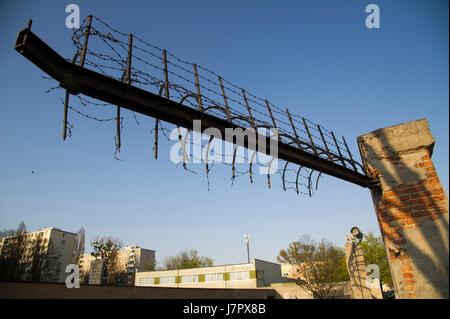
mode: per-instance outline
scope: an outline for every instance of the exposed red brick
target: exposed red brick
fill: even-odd
[[[423,162],[418,164],[419,167],[426,167],[434,165],[432,163],[432,161],[425,161]]]
[[[382,201],[386,204],[394,203],[399,201],[399,198],[395,197],[390,197],[385,199]]]
[[[394,220],[398,220],[408,218],[412,217],[411,216],[410,214],[394,214],[396,215],[388,216],[387,216],[386,220],[390,221]]]
[[[423,191],[425,190],[425,187],[423,186],[416,186],[408,188],[404,190],[403,189],[403,194],[412,193]]]
[[[411,292],[411,291],[415,291],[415,285],[406,285],[407,290]]]
[[[403,273],[403,278],[414,278],[414,275],[411,273]]]
[[[430,196],[433,194],[429,191],[421,191],[423,192],[419,192],[414,194],[409,195],[411,196],[411,199],[417,198],[428,197],[426,196]]]
[[[413,217],[419,217],[431,215],[433,213],[430,211],[422,211],[418,212],[414,212],[410,215]]]
[[[429,180],[428,181],[429,184],[434,184],[439,183],[439,178],[433,178]]]
[[[443,194],[443,191],[441,187],[440,189],[432,190],[431,193],[433,195],[438,195]]]
[[[441,201],[443,202],[432,202],[425,204],[425,206],[427,209],[444,208],[445,208],[445,202]]]
[[[388,192],[384,192],[382,195],[383,198],[394,196],[397,196],[397,193],[392,191]]]
[[[402,220],[402,223],[407,225],[412,224],[414,224],[418,222],[414,219],[410,218],[411,219],[406,219]]]
[[[380,217],[384,217],[389,215],[390,214],[386,211],[380,211],[382,212],[378,212],[378,214]]]
[[[402,239],[403,237],[400,233],[396,232],[394,233],[392,233],[391,236],[393,239]]]
[[[417,205],[413,207],[414,210],[419,211],[425,210],[425,205]]]
[[[432,191],[433,190],[442,189],[442,187],[440,183],[434,183],[436,184],[427,185],[427,189]]]
[[[432,202],[433,201],[439,201],[444,200],[444,195],[436,195],[438,196],[433,196],[430,198]]]
[[[413,267],[411,266],[401,266],[401,271],[404,272],[412,271],[413,269]]]

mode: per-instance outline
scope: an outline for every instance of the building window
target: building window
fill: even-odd
[[[246,280],[250,279],[250,275],[249,271],[240,271],[236,272],[231,272],[230,275],[230,280]]]
[[[184,275],[182,276],[181,277],[181,283],[191,283],[198,282],[199,280],[198,275]]]
[[[155,283],[155,278],[153,277],[146,277],[144,278],[140,278],[139,280],[139,284],[142,285],[154,285]]]
[[[62,240],[61,243],[61,245],[64,245],[65,244],[65,240]]]
[[[175,276],[167,276],[165,277],[161,277],[160,280],[160,284],[175,284]]]
[[[210,274],[205,274],[205,281],[223,281],[223,273],[208,273]]]

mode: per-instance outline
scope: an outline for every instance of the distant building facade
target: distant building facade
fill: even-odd
[[[282,263],[281,266],[281,272],[283,277],[287,279],[285,280],[289,282],[294,282],[300,280],[305,280],[304,275],[303,277],[301,266],[302,268],[302,264],[301,264]]]
[[[135,286],[185,287],[196,288],[250,288],[267,287],[274,283],[286,282],[281,275],[281,266],[278,264],[257,259],[253,259],[253,263],[225,265],[208,267],[174,270],[154,271],[136,272]]]
[[[57,282],[64,282],[67,275],[68,275],[65,271],[66,266],[72,263],[73,247],[74,249],[76,234],[53,227],[49,227],[33,232],[28,232],[24,234],[24,248],[23,253],[19,261],[24,267],[24,271],[21,280],[29,280],[33,262],[36,262],[36,245],[39,245],[39,252],[42,256],[47,253],[52,255],[52,261],[53,265],[51,273],[47,273],[45,277],[40,279],[44,281]],[[14,240],[16,239],[15,235],[0,238],[0,255],[5,254],[8,248],[8,245],[12,245]]]
[[[89,276],[88,283],[91,285],[100,285],[105,283],[105,264],[103,260],[92,260],[90,264]]]
[[[117,267],[119,272],[118,277],[118,283],[120,284],[132,286],[135,282],[135,275],[136,271],[149,270],[154,270],[155,262],[155,250],[145,249],[138,246],[126,246],[125,249],[118,251],[118,265]],[[87,279],[87,275],[90,274],[92,262],[96,260],[96,258],[90,254],[83,254],[80,258],[79,264],[82,281],[91,283],[91,278]],[[98,264],[95,268],[98,270]],[[95,282],[99,280],[97,278]]]

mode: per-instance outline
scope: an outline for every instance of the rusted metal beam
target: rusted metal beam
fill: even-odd
[[[335,143],[335,145],[339,154],[339,158],[342,163],[345,168],[346,166],[343,155],[342,154],[340,149],[336,138],[333,132],[331,130],[331,134]]]
[[[325,148],[327,153],[327,155],[330,161],[334,162],[329,149],[325,138],[321,129],[320,125],[317,125],[318,130],[320,134]]]
[[[311,146],[315,155],[318,156],[318,154],[315,146],[314,143],[312,136],[307,125],[306,121],[302,116],[302,118],[304,125],[305,128],[308,136],[310,140]]]
[[[350,158],[351,164],[353,167],[356,172],[357,170],[357,168],[354,161],[352,157],[352,155],[348,146],[344,137],[343,135],[342,138],[347,150],[347,152]]]
[[[201,96],[200,90],[200,86],[198,77],[197,66],[196,64],[193,64],[195,77],[195,80],[197,92],[197,99],[200,112],[201,111],[203,111],[202,101]]]
[[[295,137],[296,141],[295,139],[297,145],[300,150],[302,150],[302,146],[301,146],[300,142],[295,126],[293,122],[290,114],[288,109],[286,107],[286,112],[288,117],[294,133]]]
[[[228,104],[227,98],[225,92],[225,90],[223,84],[222,79],[219,75],[218,78],[221,88],[224,101],[225,104],[227,117],[228,121],[231,121],[231,115],[230,110]]]
[[[266,98],[265,102],[269,113],[273,124],[275,129],[276,128],[277,128],[276,122],[269,104],[268,100]]]
[[[256,133],[256,128],[253,116],[246,96],[245,91],[246,90],[242,89],[242,94],[246,104],[246,105],[249,115],[252,128],[255,130]]]
[[[63,126],[63,140],[65,140],[67,136],[67,125],[68,111],[70,95],[69,91],[66,88],[65,97],[64,107]],[[77,52],[74,56],[72,60],[72,63],[76,63],[76,59],[78,58],[79,54],[79,52]],[[30,29],[31,25],[31,19],[28,24],[28,28]]]
[[[19,32],[15,45],[16,50],[57,81],[72,94],[82,94],[152,117],[190,129],[193,127],[193,120],[201,120],[200,133],[209,128],[217,128],[221,133],[224,140],[248,148],[249,144],[246,136],[243,142],[230,137],[225,134],[225,128],[237,129],[244,128],[230,122],[185,106],[134,86],[122,82],[107,76],[73,64],[63,58],[32,32],[28,28]],[[371,178],[325,159],[319,157],[278,140],[278,158],[313,169],[364,187],[371,187]],[[266,148],[258,151],[270,155],[270,137],[257,134],[258,139],[266,139]]]
[[[89,15],[88,18],[87,27],[84,42],[83,46],[79,63],[79,64],[82,68],[84,66],[87,49],[88,41],[90,33],[90,30],[92,22],[92,15]]]

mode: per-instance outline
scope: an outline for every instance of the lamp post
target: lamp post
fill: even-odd
[[[246,232],[244,235],[244,242],[245,242],[247,247],[247,251],[248,263],[250,263],[249,250],[249,241],[250,237]]]

